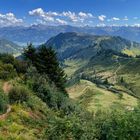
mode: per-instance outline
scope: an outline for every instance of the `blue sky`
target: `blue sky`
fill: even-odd
[[[115,26],[122,25],[135,25],[139,26],[140,22],[140,16],[139,12],[140,8],[140,0],[0,0],[0,26],[28,25],[35,24],[56,25],[68,25],[66,24],[77,26],[83,26],[87,25],[92,26],[117,25]]]

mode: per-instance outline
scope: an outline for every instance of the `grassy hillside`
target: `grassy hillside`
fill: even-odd
[[[27,101],[21,102],[16,102],[10,105],[10,112],[0,115],[0,140],[7,140],[11,139],[16,140],[27,140],[25,139],[33,140],[37,140],[39,139],[44,140],[48,139],[49,140],[53,139],[62,140],[72,139],[73,140],[82,140],[83,138],[86,140],[91,140],[95,139],[99,140],[103,137],[107,137],[118,130],[120,131],[114,135],[124,138],[138,137],[134,134],[128,137],[127,134],[128,134],[127,130],[131,130],[134,132],[139,132],[139,124],[137,116],[139,116],[138,111],[134,109],[137,105],[137,99],[126,94],[124,94],[122,100],[116,95],[107,91],[101,89],[97,87],[93,83],[83,80],[78,84],[68,89],[71,92],[70,97],[75,99],[77,103],[76,105],[75,102],[68,104],[68,109],[64,108],[61,110],[56,110],[51,108],[44,102],[38,97],[36,95],[25,83],[24,85],[22,80],[18,78],[19,79],[10,80],[8,85],[11,85],[11,88],[16,88],[20,86],[24,87],[28,91],[29,97]],[[111,130],[114,132],[108,131],[110,132],[102,133],[109,128],[113,128],[113,122],[115,118],[117,130],[115,129]],[[70,109],[72,113],[68,114],[66,110]],[[91,114],[85,110],[87,109],[95,114]],[[75,103],[75,111],[71,110]],[[1,80],[2,88],[5,82]],[[84,107],[84,110],[81,106],[78,110],[78,104]],[[120,124],[124,124],[124,128],[121,128]],[[50,87],[51,90],[54,91],[53,87]],[[113,136],[108,139],[112,140]],[[120,135],[122,131],[123,131],[123,135]],[[100,113],[99,110],[103,110]],[[113,109],[116,112],[112,112]],[[135,127],[138,125],[138,128]],[[4,115],[4,117],[1,116]]]
[[[80,104],[89,110],[89,111],[94,112],[99,110],[103,110],[105,111],[115,109],[121,110],[120,109],[126,110],[133,109],[138,105],[138,99],[132,96],[131,96],[124,92],[119,93],[119,94],[116,94],[112,92],[102,88],[98,87],[93,83],[89,81],[85,80],[81,80],[80,82],[68,88],[67,90],[71,98],[75,100]],[[120,95],[121,93],[122,97],[120,97]]]
[[[139,97],[140,97],[139,90],[140,92],[139,85],[139,67],[140,59],[126,56],[120,53],[117,53],[113,51],[109,50],[105,50],[98,54],[97,56],[92,58],[89,62],[89,63],[75,73],[82,75],[82,78],[87,79],[96,83],[100,85],[106,86],[108,88],[110,87],[116,90],[122,90],[128,93],[129,94]],[[103,83],[106,81],[107,81],[106,85]],[[122,82],[121,80],[122,78]]]
[[[82,80],[78,83],[70,87],[65,90],[65,75],[56,58],[55,52],[51,49],[42,46],[37,50],[30,44],[24,54],[27,60],[16,60],[13,56],[6,54],[0,55],[0,139],[3,140],[64,140],[100,140],[104,139],[107,140],[120,139],[118,140],[126,139],[130,139],[134,140],[139,138],[140,126],[140,122],[139,118],[140,114],[139,105],[136,98],[125,93],[115,94],[92,83],[86,80]],[[75,64],[75,70],[70,73],[72,78],[74,72],[77,68]],[[68,91],[71,98],[68,97],[67,91]],[[77,61],[77,64],[82,63],[81,61]]]
[[[71,33],[61,33],[54,37],[53,37],[46,42],[46,46],[50,46],[57,51],[59,59],[61,60],[68,59],[81,59],[88,60],[92,57],[96,55],[101,49],[111,49],[118,52],[123,52],[129,55],[137,55],[140,53],[137,51],[135,51],[140,49],[140,44],[135,42],[132,42],[130,41],[117,36],[98,36],[86,34],[70,32]]]
[[[87,64],[88,61],[85,60],[85,61],[79,59],[75,60],[71,59],[66,59],[68,60],[65,60],[64,64],[64,68],[65,72],[69,78],[70,77],[73,76],[74,73],[81,68],[86,64]]]
[[[140,97],[140,91],[139,87],[140,83],[139,70],[139,61],[140,59],[135,57],[140,54],[140,47],[139,43],[129,41],[120,37],[104,36],[95,36],[86,34],[74,33],[62,33],[50,39],[45,45],[52,46],[57,52],[59,57],[63,62],[64,69],[69,78],[68,85],[68,92],[71,98],[76,99],[79,103],[83,105],[90,110],[106,110],[115,108],[120,109],[120,108],[124,109],[128,107],[135,106],[137,101]],[[83,84],[79,83],[81,79],[82,80],[86,80],[89,82]],[[118,99],[123,97],[123,99],[121,100]]]
[[[11,111],[4,117],[2,118],[0,115],[0,138],[1,140],[12,139],[19,140],[23,140],[27,139],[32,140],[42,139],[43,137],[44,132],[43,132],[45,127],[46,127],[48,121],[46,116],[50,115],[52,111],[48,108],[44,102],[43,102],[37,97],[32,93],[31,92],[28,101],[29,102],[24,102],[24,104],[12,104],[11,107]],[[14,84],[16,83],[15,79],[14,81],[13,80]],[[5,92],[4,94],[6,94]]]

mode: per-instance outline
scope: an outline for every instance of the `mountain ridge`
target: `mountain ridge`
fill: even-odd
[[[126,53],[125,49],[126,50],[129,50],[140,49],[140,44],[135,42],[130,41],[126,39],[122,38],[118,36],[101,36],[79,33],[73,32],[69,32],[67,33],[61,33],[56,36],[51,38],[45,43],[47,45],[45,46],[50,46],[57,51],[58,54],[60,59],[77,58],[77,57],[82,58],[90,58],[91,54],[93,56],[97,54],[101,49],[111,49],[115,51]]]
[[[48,26],[40,24],[38,25],[34,25],[26,27],[22,26],[8,27],[1,27],[0,30],[0,37],[5,38],[12,41],[17,42],[24,44],[28,42],[33,42],[37,44],[44,42],[50,38],[62,32],[64,33],[69,32],[74,32],[85,33],[95,35],[107,35],[116,36],[120,36],[129,40],[134,41],[140,42],[140,27],[124,26],[112,26],[96,27],[98,26],[92,27],[87,26],[81,27],[67,25],[51,26],[49,26]]]
[[[22,49],[22,47],[13,42],[6,39],[0,38],[0,52],[3,53],[11,53],[12,54],[20,52]]]

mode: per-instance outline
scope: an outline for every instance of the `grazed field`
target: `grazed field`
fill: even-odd
[[[100,88],[99,88],[94,84],[90,82],[85,80],[81,80],[80,83],[77,84],[73,86],[68,88],[67,90],[70,96],[70,98],[77,100],[80,104],[87,108],[90,111],[105,110],[114,109],[112,108],[121,109],[133,109],[134,106],[137,106],[137,99],[125,93],[120,93],[124,95],[123,96],[122,99],[120,99],[118,94],[113,93],[107,90]]]

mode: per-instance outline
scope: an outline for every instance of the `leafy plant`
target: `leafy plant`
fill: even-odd
[[[18,87],[13,87],[9,92],[9,100],[11,104],[16,103],[22,103],[27,101],[29,97],[29,92],[26,88],[22,87],[20,87],[16,86]]]
[[[0,113],[1,113],[5,112],[7,108],[8,102],[7,96],[1,91],[0,92]]]
[[[42,74],[46,74],[51,81],[54,82],[54,83],[59,90],[66,93],[65,89],[66,77],[66,76],[63,70],[59,65],[59,63],[57,59],[56,52],[51,48],[50,47],[48,48],[44,45],[42,45],[37,49],[32,46],[32,44],[30,44],[24,52],[25,59],[27,59],[31,65],[32,64],[35,68],[36,66],[37,71]]]

